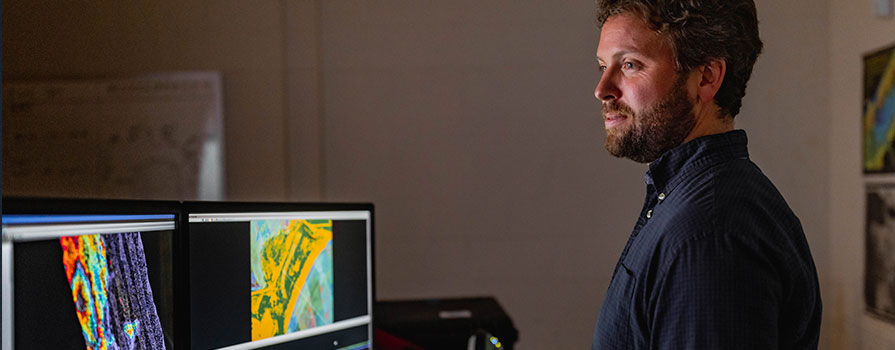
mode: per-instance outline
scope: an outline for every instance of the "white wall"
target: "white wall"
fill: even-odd
[[[857,2],[846,0],[830,0],[829,12],[831,31],[829,42],[830,50],[830,69],[825,71],[829,76],[831,129],[829,149],[830,169],[830,215],[828,221],[830,229],[830,250],[831,292],[825,296],[827,317],[834,349],[895,349],[895,326],[870,316],[864,310],[863,286],[864,282],[865,208],[865,192],[861,161],[861,125],[863,90],[863,54],[895,44],[895,19],[879,19],[873,15],[871,2]]]

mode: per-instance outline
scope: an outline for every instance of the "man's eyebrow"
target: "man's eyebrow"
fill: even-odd
[[[618,57],[637,51],[630,49],[623,49],[625,50],[620,50],[613,53],[611,56],[613,59],[617,59]],[[596,57],[597,61],[604,62],[605,60],[601,57],[598,54]]]

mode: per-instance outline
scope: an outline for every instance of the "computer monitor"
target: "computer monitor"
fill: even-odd
[[[188,334],[178,333],[186,338],[177,343],[188,343],[191,349],[368,349],[372,347],[373,265],[373,206],[369,204],[333,204],[185,202],[183,208],[184,243],[188,268],[184,283],[188,287],[182,301],[187,307]]]
[[[155,349],[172,348],[176,329],[173,268],[175,234],[178,224],[179,203],[173,202],[4,198],[2,221],[2,349],[57,349],[140,348]]]

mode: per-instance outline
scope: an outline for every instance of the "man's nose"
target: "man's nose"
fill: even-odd
[[[598,100],[603,101],[608,101],[618,99],[620,96],[620,92],[615,82],[612,74],[608,71],[603,73],[594,91],[594,95]]]

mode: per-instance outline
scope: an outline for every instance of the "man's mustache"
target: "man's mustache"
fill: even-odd
[[[632,109],[628,106],[622,103],[615,101],[611,101],[602,103],[602,111],[603,115],[610,113],[627,115],[628,116],[633,116],[634,114]]]

